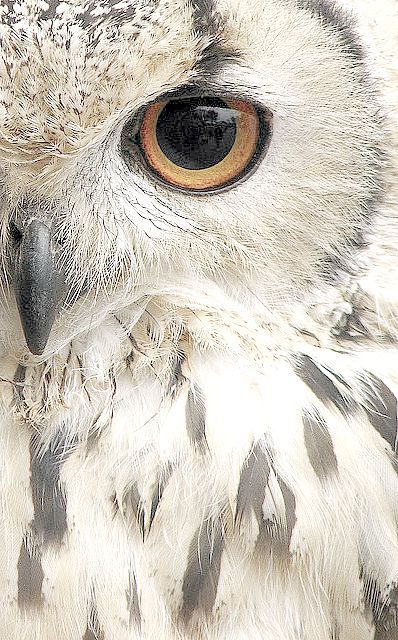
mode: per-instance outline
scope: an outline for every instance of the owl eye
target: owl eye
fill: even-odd
[[[255,167],[267,146],[270,135],[270,118],[265,112],[246,101],[213,97],[198,97],[156,102],[146,109],[141,122],[139,134],[139,143],[142,154],[148,167],[158,178],[172,186],[189,191],[200,192],[216,191],[232,185],[248,175]]]

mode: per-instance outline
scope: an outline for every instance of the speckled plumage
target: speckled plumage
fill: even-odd
[[[0,258],[0,639],[20,640],[395,640],[398,636],[397,275],[398,269],[398,101],[397,82],[398,8],[395,0],[381,0],[376,10],[371,0],[203,0],[85,1],[3,0],[0,7]],[[269,151],[251,178],[223,193],[199,196],[168,189],[147,173],[133,152],[125,156],[121,137],[124,125],[152,100],[195,84],[209,94],[217,91],[255,101],[271,112],[273,131]],[[52,219],[55,257],[67,274],[67,293],[42,356],[32,356],[26,347],[15,301],[15,242],[9,226],[43,214]]]

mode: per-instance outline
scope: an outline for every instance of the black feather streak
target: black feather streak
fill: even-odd
[[[193,27],[195,32],[203,35],[207,40],[210,35],[211,41],[198,55],[198,60],[195,64],[195,69],[200,77],[205,79],[213,80],[215,75],[221,71],[226,64],[232,60],[239,60],[239,52],[226,47],[221,44],[222,33],[223,29],[223,19],[218,11],[214,0],[192,0],[193,8]]]
[[[124,497],[123,502],[123,512],[124,516],[128,518],[131,511],[139,527],[142,537],[144,537],[145,533],[145,516],[140,494],[136,482],[130,488]]]
[[[193,15],[194,29],[199,33],[205,35],[214,34],[215,24],[216,6],[214,0],[192,0],[193,8]]]
[[[368,373],[368,382],[364,383],[369,403],[364,408],[371,424],[378,432],[390,445],[394,452],[397,453],[397,398],[387,386],[378,378]]]
[[[149,526],[149,530],[151,529],[157,510],[162,498],[165,489],[168,483],[173,472],[173,468],[171,464],[167,464],[161,474],[158,481],[152,500],[150,517]]]
[[[331,633],[330,640],[340,640],[340,632],[338,628],[334,628]]]
[[[261,530],[264,524],[263,511],[262,509],[265,497],[265,493],[268,483],[270,468],[268,457],[262,446],[256,443],[243,465],[237,494],[237,498],[235,519],[235,523],[240,523],[243,517],[249,509],[253,510]]]
[[[314,362],[309,356],[302,354],[296,361],[296,372],[302,380],[319,399],[323,403],[331,402],[345,417],[353,407],[352,401],[344,396],[342,394],[335,384]]]
[[[389,630],[381,630],[376,628],[374,639],[375,640],[397,640],[398,636],[398,626],[395,626],[395,627]]]
[[[189,438],[194,445],[203,453],[207,450],[208,447],[206,437],[206,410],[203,395],[199,388],[196,385],[193,389],[189,389],[188,394],[186,408],[186,426]]]
[[[22,543],[17,566],[18,574],[18,604],[20,608],[40,607],[43,601],[42,594],[42,586],[44,575],[41,562],[41,552],[38,546],[33,541],[25,537]]]
[[[92,604],[90,611],[89,619],[86,630],[84,637],[83,635],[83,640],[105,640],[105,636],[99,622],[98,613],[96,606]]]
[[[185,625],[189,622],[195,610],[207,616],[211,614],[215,601],[217,593],[223,547],[223,538],[221,529],[214,523],[209,521],[201,526],[192,540],[189,551],[187,568],[184,575],[182,591],[183,591],[183,601],[180,613],[181,619]]]
[[[173,400],[175,398],[184,383],[187,380],[182,371],[182,366],[185,360],[185,354],[181,352],[176,356],[171,377],[166,391],[166,396],[170,396]]]
[[[337,459],[334,450],[333,443],[327,425],[325,421],[316,408],[313,408],[311,413],[303,412],[304,438],[306,448],[310,462],[318,478],[323,481],[332,476],[336,475],[338,468]]]
[[[140,628],[141,624],[141,615],[140,606],[135,573],[132,570],[129,575],[129,583],[128,588],[126,592],[127,603],[129,614],[129,622],[130,626],[134,625]]]
[[[14,384],[14,391],[13,395],[15,404],[18,408],[25,404],[24,390],[23,386],[25,382],[26,372],[26,367],[21,364],[19,364],[15,372],[13,380]]]
[[[294,494],[292,491],[278,475],[278,482],[283,496],[285,507],[286,531],[286,543],[289,547],[294,528],[297,520],[296,515],[296,499]]]
[[[62,462],[71,450],[67,450],[64,435],[61,430],[51,442],[47,449],[41,449],[40,435],[34,431],[30,443],[30,461],[32,497],[34,509],[34,518],[32,524],[32,529],[42,540],[44,544],[53,542],[60,543],[67,530],[66,498],[60,479],[60,470]]]
[[[379,586],[374,579],[367,577],[363,577],[363,570],[361,575],[364,585],[363,589],[365,602],[373,614],[375,629],[374,640],[397,640],[398,636],[398,587],[391,589],[388,599],[383,598]]]
[[[375,618],[375,635],[374,640],[397,640],[398,636],[398,605],[390,603],[384,607],[380,615]]]
[[[390,601],[382,606],[381,610],[375,617],[375,625],[376,631],[374,640],[397,640],[398,636],[398,604]]]
[[[358,84],[366,90],[368,95],[368,100],[372,105],[377,99],[377,89],[373,79],[369,73],[363,44],[357,32],[357,24],[352,12],[343,10],[335,0],[296,0],[298,7],[311,13],[316,19],[322,23],[324,29],[330,27],[340,41],[342,52],[351,66]],[[384,150],[378,145],[372,144],[372,152],[379,158],[368,166],[368,180],[369,188],[368,197],[363,199],[362,212],[363,224],[359,226],[352,237],[347,236],[345,240],[341,242],[339,258],[336,254],[327,256],[330,263],[325,275],[330,281],[340,272],[342,267],[349,272],[352,268],[352,263],[344,257],[344,253],[351,257],[354,249],[360,249],[367,245],[366,232],[376,210],[379,205],[384,193],[383,166]],[[381,126],[380,115],[374,115],[379,126]]]
[[[364,66],[363,61],[365,57],[362,45],[354,29],[354,20],[350,14],[337,6],[333,0],[297,0],[298,7],[309,11],[318,18],[335,29],[343,45],[346,52],[356,59],[357,66],[360,65],[361,71]]]

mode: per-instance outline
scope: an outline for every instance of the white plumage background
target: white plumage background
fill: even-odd
[[[0,7],[0,451],[0,639],[9,640],[397,640],[398,636],[398,460],[397,455],[398,277],[398,6],[396,0],[337,2],[326,0],[201,0],[84,1],[2,0]],[[248,178],[215,193],[189,193],[158,180],[126,145],[126,134],[149,105],[169,95],[188,95],[199,88],[205,96],[228,96],[260,105],[273,120],[268,149]],[[48,232],[48,289],[54,314],[42,347],[32,348],[48,317],[28,296],[23,260],[28,230]],[[52,299],[58,275],[63,277],[63,299]]]

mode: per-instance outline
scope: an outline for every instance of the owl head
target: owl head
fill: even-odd
[[[250,313],[283,315],[313,289],[355,265],[354,254],[367,231],[382,191],[381,152],[383,137],[377,94],[351,18],[325,0],[139,0],[8,1],[0,7],[0,143],[2,292],[0,342],[6,351],[50,355],[116,310],[131,308],[149,297],[162,296],[172,305],[223,308],[237,300]]]

